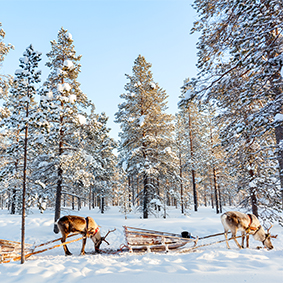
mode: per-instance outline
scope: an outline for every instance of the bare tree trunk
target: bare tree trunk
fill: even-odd
[[[95,200],[94,189],[92,192],[92,207],[94,210],[95,206]]]
[[[204,190],[204,204],[206,208],[207,206],[207,196],[206,185],[204,188],[205,192]]]
[[[25,228],[26,200],[25,201],[26,193],[26,184],[27,160],[27,155],[28,135],[28,123],[26,123],[25,128],[24,147],[24,155],[23,174],[23,183],[22,202],[22,222],[21,241],[21,263],[22,265],[25,261],[24,248],[25,250]],[[26,117],[30,116],[29,115],[29,104],[27,101],[26,108]]]
[[[193,191],[194,205],[194,211],[197,211],[198,209],[197,192],[195,178],[195,170],[193,169],[191,170],[192,178]],[[193,159],[194,154],[193,145],[192,125],[191,117],[190,113],[190,111],[189,114],[189,130],[190,146],[190,150],[191,158]]]
[[[92,202],[92,198],[91,187],[89,190],[89,210],[91,210]]]
[[[148,177],[145,173],[144,177],[144,181],[143,196],[143,218],[146,219],[148,218]]]
[[[184,211],[184,204],[183,189],[183,181],[182,172],[183,174],[182,161],[181,150],[179,150],[179,169],[180,167],[179,174],[181,182],[180,185],[181,202],[181,212],[183,215]]]
[[[72,202],[72,210],[75,210],[75,200],[73,194],[71,198]]]
[[[215,204],[216,209],[216,213],[219,214],[219,204],[218,197],[217,182],[216,171],[214,165],[213,167],[213,172],[214,188]]]
[[[104,214],[105,210],[105,199],[103,195],[101,198],[101,213]]]
[[[12,196],[11,207],[11,214],[15,214],[16,210],[16,189],[14,188],[12,192]]]
[[[77,198],[78,202],[78,211],[82,210],[81,209],[81,200],[78,196]]]
[[[281,194],[282,210],[283,208],[283,151],[282,146],[278,145],[283,141],[283,127],[282,125],[278,125],[275,129],[276,142],[278,147],[277,158],[279,166],[279,176],[281,188]]]
[[[63,170],[62,170],[60,162],[61,162],[60,158],[63,153],[63,141],[64,131],[62,127],[63,127],[63,114],[60,114],[60,121],[59,140],[59,154],[58,175],[57,186],[56,193],[55,210],[54,223],[54,227],[53,231],[56,233],[60,232],[59,231],[59,229],[57,225],[55,225],[56,221],[60,218],[61,206],[62,187],[63,177]],[[61,106],[63,109],[64,104],[62,100],[61,102]],[[62,78],[62,85],[64,82],[64,78]]]
[[[219,183],[219,179],[218,181],[217,185],[218,183],[218,188],[219,202],[219,210],[221,214],[222,212],[222,202],[221,191]]]

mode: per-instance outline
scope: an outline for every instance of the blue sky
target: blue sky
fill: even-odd
[[[40,64],[43,80],[47,77],[49,69],[44,66],[46,61],[46,53],[50,51],[50,40],[57,39],[58,30],[63,27],[72,34],[76,51],[82,56],[81,62],[82,68],[78,80],[81,84],[81,88],[94,103],[98,112],[105,112],[109,118],[108,126],[112,128],[111,135],[118,140],[119,125],[113,122],[115,113],[118,109],[117,105],[123,101],[118,96],[124,92],[124,86],[127,82],[124,74],[131,74],[134,61],[140,53],[152,66],[153,79],[168,93],[168,113],[174,114],[177,110],[177,104],[184,78],[196,76],[196,49],[197,35],[190,35],[190,30],[196,18],[195,12],[191,6],[193,0],[87,0],[48,0],[19,1],[11,0],[0,0],[1,7],[0,14],[0,21],[6,34],[4,42],[13,44],[15,47],[6,58],[0,70],[1,74],[13,74],[18,67],[19,59],[28,45],[32,43],[35,49],[43,53],[43,58]]]

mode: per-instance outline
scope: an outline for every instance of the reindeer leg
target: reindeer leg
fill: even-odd
[[[63,245],[64,253],[65,251],[65,256],[69,255],[73,255],[72,254],[69,250],[67,246],[68,245]],[[65,242],[68,235],[69,234],[65,234],[65,232],[62,237],[61,242],[64,243]]]
[[[241,247],[244,248],[244,242],[246,235],[244,231],[242,231],[242,243]]]
[[[249,248],[249,234],[246,234],[246,247]]]
[[[79,254],[84,255],[85,255],[85,251],[86,239],[86,235],[84,235],[84,238],[82,240],[82,246],[81,253]]]
[[[229,239],[234,239],[235,242],[237,246],[241,249],[241,247],[236,238],[237,232],[237,228],[235,227],[232,231],[231,229],[232,235],[233,236]]]
[[[240,250],[242,248],[238,241],[237,241],[236,237],[236,233],[232,235],[232,237],[239,248]]]
[[[227,248],[230,249],[230,247],[228,243],[228,239],[227,234],[228,231],[225,231],[224,233],[226,242]]]

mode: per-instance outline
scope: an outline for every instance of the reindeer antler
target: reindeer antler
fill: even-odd
[[[116,228],[112,229],[114,230],[109,230],[105,236],[103,237],[102,238],[103,242],[104,241],[109,245],[110,245],[108,241],[105,240],[106,237],[112,232],[116,231]]]
[[[273,226],[270,222],[270,226],[267,230],[267,233],[270,234],[270,230]]]
[[[270,235],[270,238],[275,238],[276,239],[278,235]]]
[[[267,230],[267,234],[271,235],[270,236],[270,238],[275,238],[276,239],[278,235],[272,235],[270,234],[270,230],[273,226],[270,222],[270,226]]]

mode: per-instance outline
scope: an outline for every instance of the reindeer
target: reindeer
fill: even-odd
[[[245,214],[240,212],[234,211],[229,211],[221,215],[221,221],[224,228],[224,233],[226,241],[227,247],[229,250],[230,248],[227,237],[227,232],[230,230],[232,234],[232,237],[239,248],[244,248],[244,241],[246,236],[246,247],[249,248],[249,234],[253,235],[254,239],[262,242],[264,246],[268,249],[274,249],[270,239],[278,236],[271,236],[269,232],[272,226],[265,232],[258,219],[255,215],[251,214]],[[242,232],[242,244],[241,247],[236,238],[236,235],[238,230]]]
[[[91,238],[94,244],[96,252],[99,252],[99,248],[103,240],[109,245],[109,244],[105,239],[111,231],[109,231],[105,237],[101,237],[100,230],[99,232],[99,227],[94,220],[90,217],[86,217],[74,216],[70,215],[68,216],[64,216],[59,219],[55,225],[57,225],[59,229],[54,229],[55,233],[58,233],[60,229],[62,236],[61,241],[63,244],[70,233],[79,233],[83,235],[83,240],[82,244],[81,255],[84,255],[85,253],[86,238],[89,237]],[[64,251],[66,256],[68,255],[72,255],[67,246],[68,245],[63,245]]]

